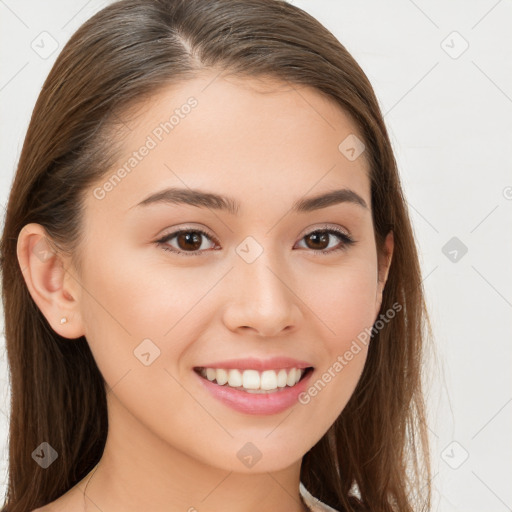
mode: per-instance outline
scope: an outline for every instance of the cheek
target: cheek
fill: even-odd
[[[213,280],[202,280],[194,270],[178,269],[170,274],[168,267],[147,264],[143,259],[129,258],[110,254],[102,257],[103,264],[91,266],[87,271],[86,286],[90,293],[86,293],[84,298],[89,318],[88,325],[101,324],[101,332],[110,331],[119,331],[125,338],[131,337],[132,341],[148,337],[161,338],[180,322],[212,285]]]
[[[373,325],[376,309],[377,275],[374,263],[361,261],[333,269],[325,273],[319,274],[308,292],[308,303],[325,329],[326,335],[331,349],[340,349],[354,338],[363,330]]]
[[[107,384],[113,391],[123,408],[115,400],[108,406],[119,416],[124,407],[154,430],[172,428],[178,429],[180,421],[191,423],[194,415],[201,416],[197,405],[179,383],[182,376],[176,370],[176,365],[193,337],[188,331],[193,325],[191,318],[195,311],[194,306],[207,291],[207,284],[192,280],[187,272],[175,272],[170,280],[168,272],[148,271],[143,262],[110,256],[102,257],[103,265],[90,265],[84,278],[84,287],[91,293],[85,293],[82,310],[87,339],[97,365]],[[187,413],[177,417],[172,412],[176,407]]]
[[[144,262],[128,258],[119,254],[99,252],[94,260],[90,260],[83,276],[83,288],[87,291],[83,294],[81,311],[87,340],[99,368],[108,384],[112,386],[128,371],[136,370],[140,367],[146,368],[137,356],[139,346],[150,352],[151,359],[156,362],[150,366],[160,365],[168,350],[165,346],[172,337],[175,331],[174,326],[181,326],[186,315],[201,292],[201,285],[179,272],[170,280],[167,272],[168,283],[162,281],[164,273],[149,271]],[[180,351],[179,343],[172,343],[174,358]],[[188,295],[183,293],[184,289],[189,289]],[[198,289],[196,294],[194,290],[195,285]]]
[[[368,350],[369,334],[375,318],[375,300],[377,288],[377,273],[371,260],[366,263],[361,260],[356,263],[333,269],[331,275],[325,275],[316,282],[315,291],[309,294],[311,309],[317,314],[319,319],[316,323],[323,333],[322,340],[318,347],[320,364],[317,368],[316,379],[312,381],[309,388],[300,401],[304,406],[323,409],[321,415],[325,430],[332,424],[348,402],[357,384],[365,364]]]
[[[143,259],[129,258],[120,253],[98,253],[97,258],[90,260],[89,266],[84,271],[83,281],[84,289],[82,311],[85,334],[99,368],[108,384],[112,386],[128,371],[156,368],[159,373],[165,368],[173,369],[200,328],[200,322],[208,316],[199,314],[208,306],[208,300],[203,300],[218,280],[218,274],[189,268],[179,268],[170,273],[168,265],[149,264]],[[148,353],[151,364],[146,367],[141,361],[142,355]]]

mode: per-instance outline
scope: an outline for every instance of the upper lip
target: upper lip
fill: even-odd
[[[260,371],[275,369],[304,368],[313,367],[310,363],[306,361],[297,360],[292,358],[282,356],[280,357],[274,357],[267,359],[260,359],[251,357],[247,358],[218,361],[195,367],[196,368],[232,369],[239,369],[243,370],[248,369],[252,369]]]

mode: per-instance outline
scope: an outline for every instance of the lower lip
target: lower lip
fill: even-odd
[[[268,415],[277,414],[284,411],[298,402],[298,396],[305,391],[313,371],[309,370],[308,374],[294,386],[287,386],[280,391],[258,394],[250,393],[232,388],[226,385],[221,386],[210,381],[194,371],[194,372],[206,388],[213,396],[226,405],[239,412],[256,415]]]

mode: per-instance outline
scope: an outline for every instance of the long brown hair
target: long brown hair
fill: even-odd
[[[96,465],[102,455],[108,428],[105,384],[84,336],[71,343],[54,332],[30,296],[17,259],[16,246],[21,227],[31,222],[42,224],[56,247],[70,255],[79,267],[84,192],[104,175],[117,159],[115,130],[124,114],[163,88],[195,77],[203,69],[213,69],[250,77],[274,77],[292,84],[312,87],[334,101],[353,119],[363,137],[370,171],[372,211],[377,246],[380,250],[387,233],[393,229],[395,246],[381,308],[382,313],[400,303],[402,311],[373,333],[365,368],[351,399],[327,433],[303,458],[300,479],[312,494],[339,511],[370,510],[374,512],[430,510],[430,468],[422,378],[427,319],[417,252],[390,141],[376,97],[366,75],[341,43],[319,22],[299,8],[279,0],[123,0],[107,6],[82,25],[63,48],[43,86],[32,114],[9,199],[0,249],[7,350],[11,388],[8,483],[4,512],[25,512],[55,500],[82,479]],[[32,452],[45,440],[60,454],[48,470],[32,461]]]

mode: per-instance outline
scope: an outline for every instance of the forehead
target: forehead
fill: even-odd
[[[314,89],[268,78],[246,78],[207,73],[194,79],[167,87],[120,117],[123,125],[118,135],[121,146],[121,157],[98,184],[106,193],[98,208],[115,208],[125,212],[149,194],[167,186],[201,188],[238,198],[243,210],[245,203],[277,202],[282,205],[286,196],[294,200],[309,193],[317,193],[342,186],[353,189],[370,204],[368,172],[364,152],[357,159],[349,159],[343,150],[349,141],[362,138],[351,118],[332,100]]]

